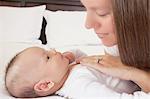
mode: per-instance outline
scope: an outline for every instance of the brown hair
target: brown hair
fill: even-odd
[[[116,31],[118,46],[121,60],[124,64],[137,67],[142,69],[145,68],[149,68],[150,66],[150,33],[149,26],[150,17],[149,12],[150,14],[149,2],[150,4],[149,0],[111,0],[113,1],[112,4],[115,24],[116,26]]]

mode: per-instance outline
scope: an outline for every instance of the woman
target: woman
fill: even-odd
[[[93,28],[95,32],[101,40],[105,46],[110,47],[116,45],[118,46],[119,53],[120,57],[108,55],[108,54],[104,55],[102,59],[98,59],[97,63],[92,62],[92,57],[87,57],[80,60],[81,64],[90,66],[102,72],[121,79],[128,80],[130,80],[134,82],[141,87],[142,91],[146,92],[150,92],[150,83],[149,85],[150,79],[150,32],[149,27],[150,17],[149,13],[150,7],[149,2],[150,0],[81,0],[82,4],[84,5],[87,10],[87,14],[86,27],[89,29]]]

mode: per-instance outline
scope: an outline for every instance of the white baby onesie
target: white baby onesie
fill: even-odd
[[[137,90],[139,90],[139,87],[137,85],[130,81],[121,80],[117,78],[112,77],[102,73],[94,69],[84,66],[83,66],[80,64],[79,64],[73,68],[68,77],[65,83],[62,88],[58,91],[57,90],[56,94],[66,97],[72,98],[87,97],[105,97],[110,96],[110,97],[115,95],[116,96],[121,95],[118,93],[132,93]],[[86,55],[79,50],[73,51],[74,54],[79,54],[75,57],[84,56]]]

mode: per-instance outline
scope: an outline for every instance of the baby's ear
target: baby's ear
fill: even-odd
[[[35,84],[34,87],[35,92],[40,93],[46,92],[46,93],[51,90],[54,86],[54,82],[53,82],[50,80],[41,80]]]

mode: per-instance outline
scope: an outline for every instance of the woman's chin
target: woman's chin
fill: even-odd
[[[102,42],[103,44],[104,45],[108,47],[111,47],[117,44],[118,43],[106,42]]]

